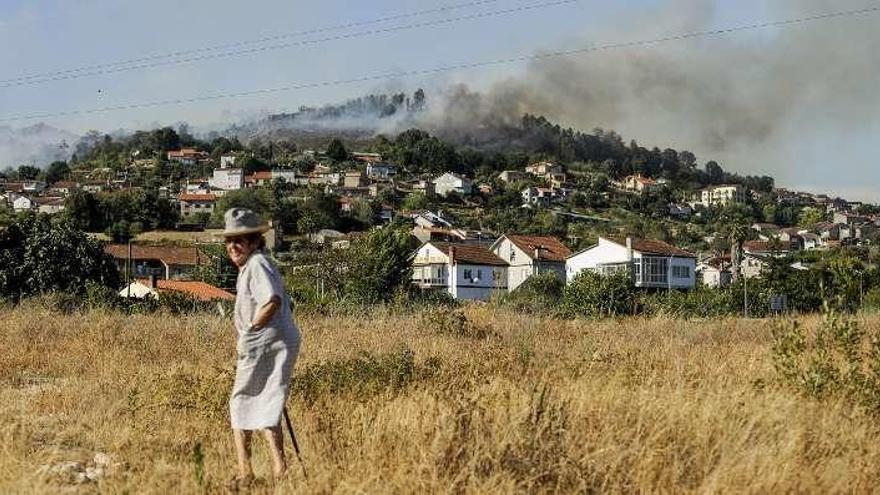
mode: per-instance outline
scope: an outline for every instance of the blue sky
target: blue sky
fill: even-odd
[[[441,26],[265,52],[259,54],[25,86],[0,88],[0,119],[26,114],[92,108],[341,79],[464,62],[486,60],[591,44],[681,33],[692,29],[689,18],[710,15],[708,26],[725,26],[865,6],[867,1],[786,0],[775,2],[716,0],[581,0],[573,3],[520,13]],[[0,59],[0,80],[181,50],[266,37],[463,3],[468,0],[397,0],[304,2],[296,0],[214,1],[0,0]],[[673,131],[637,135],[640,125],[623,121],[618,124],[626,139],[635,138],[646,144],[694,149],[702,159],[722,158],[727,169],[754,172],[768,169],[785,185],[814,189],[823,188],[879,202],[873,191],[880,185],[880,178],[864,178],[874,170],[872,156],[874,122],[867,121],[856,129],[833,124],[821,126],[823,141],[789,132],[760,153],[761,160],[746,160],[742,150],[711,157],[701,152],[700,145]],[[218,125],[265,111],[280,111],[343,100],[373,91],[444,87],[452,82],[465,82],[477,89],[489,88],[496,81],[522,78],[529,67],[522,63],[404,80],[361,83],[246,98],[87,115],[41,119],[48,124],[72,131],[130,129],[187,121],[199,126]],[[483,6],[382,24],[386,27],[538,3],[542,0],[500,0]],[[759,42],[778,33],[744,33],[716,43]],[[677,47],[655,47],[648,49],[674,58]],[[26,126],[36,121],[17,121],[12,126]],[[858,22],[877,23],[880,16]],[[772,5],[784,3],[787,9],[774,9]]]

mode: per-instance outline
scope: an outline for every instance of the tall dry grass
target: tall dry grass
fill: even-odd
[[[736,320],[689,322],[660,320],[564,321],[528,317],[483,307],[469,307],[466,320],[445,314],[402,316],[378,312],[369,317],[303,317],[304,342],[289,406],[299,434],[310,478],[304,479],[294,459],[290,476],[276,492],[423,493],[650,491],[677,492],[864,492],[880,483],[880,431],[876,419],[843,402],[814,402],[776,384],[769,351],[769,322]],[[232,439],[227,428],[226,401],[232,378],[234,339],[229,321],[214,317],[123,316],[98,312],[64,315],[32,306],[0,312],[0,493],[56,493],[63,489],[85,493],[221,493],[234,468]],[[41,466],[91,458],[98,451],[121,463],[99,482],[76,485],[41,470]],[[269,463],[264,443],[255,440],[257,475],[268,476]],[[862,323],[876,327],[880,319],[871,316]]]

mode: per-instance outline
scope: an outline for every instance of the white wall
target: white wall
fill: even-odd
[[[507,278],[506,268],[483,265],[474,265],[456,264],[451,274],[454,284],[449,290],[455,299],[478,300],[489,300],[495,292],[506,292]],[[471,278],[464,277],[469,270]],[[493,277],[493,272],[497,274],[497,281]]]
[[[566,262],[566,278],[567,282],[571,282],[581,271],[595,268],[598,264],[617,263],[623,263],[629,261],[629,254],[627,248],[616,243],[600,238],[597,245],[574,255],[568,258]]]

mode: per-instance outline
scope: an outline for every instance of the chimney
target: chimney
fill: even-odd
[[[151,273],[150,276],[150,288],[154,290],[157,288],[157,283],[158,277],[156,273]]]
[[[628,260],[631,261],[633,260],[633,239],[627,235],[626,240],[626,244]]]
[[[455,247],[450,245],[448,255],[451,264],[455,264]]]
[[[536,246],[534,249],[534,259],[537,260],[540,258],[540,254],[542,247],[543,246]]]

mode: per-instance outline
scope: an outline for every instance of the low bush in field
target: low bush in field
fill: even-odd
[[[352,358],[315,364],[298,369],[293,377],[291,393],[300,396],[307,403],[312,403],[323,395],[345,395],[354,398],[364,398],[388,391],[399,391],[413,383],[433,376],[440,370],[440,362],[436,359],[429,359],[422,363],[416,363],[414,351],[407,349],[379,356],[364,352]]]
[[[843,397],[875,413],[880,413],[880,331],[876,327],[867,332],[858,322],[829,313],[815,329],[807,330],[797,320],[777,324],[773,330],[772,356],[775,369],[781,381],[809,396],[819,399],[834,397]]]
[[[560,305],[565,288],[565,282],[554,273],[547,272],[532,276],[514,290],[500,297],[498,303],[503,306],[509,307],[518,311],[533,313],[557,311]]]

